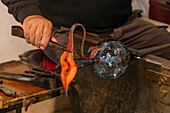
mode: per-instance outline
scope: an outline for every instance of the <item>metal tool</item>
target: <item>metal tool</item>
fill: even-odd
[[[140,57],[142,57],[153,52],[166,48],[170,47],[170,44],[166,44],[164,45],[147,48],[139,50],[136,50],[128,48],[125,45],[118,41],[111,40],[107,40],[102,42],[98,45],[99,50],[98,55],[95,57],[96,61],[94,64],[94,67],[95,71],[100,77],[108,79],[114,79],[118,78],[125,73],[129,65],[130,61],[136,58],[140,59]]]
[[[80,67],[78,68],[82,68],[88,65],[92,65],[94,66],[94,70],[100,77],[108,79],[116,79],[118,78],[125,73],[129,65],[129,62],[134,59],[137,58],[139,59],[144,56],[151,53],[164,48],[170,47],[170,44],[166,44],[164,45],[147,48],[139,50],[135,50],[130,48],[128,48],[123,44],[121,42],[117,41],[110,39],[112,40],[105,40],[101,42],[100,42],[96,45],[98,48],[98,52],[96,56],[93,59],[89,60],[81,59],[75,60],[75,63]]]
[[[14,80],[26,82],[31,82],[35,84],[37,86],[42,88],[53,89],[57,88],[58,87],[62,86],[61,79],[60,81],[60,76],[56,76],[56,74],[48,72],[44,72],[46,71],[43,72],[37,71],[41,69],[35,69],[37,70],[24,71],[28,74],[21,74],[5,72],[0,71],[0,74],[4,74],[6,75],[4,76],[1,75],[0,78],[2,78],[10,80]]]
[[[0,85],[0,91],[1,91],[7,95],[8,96],[12,96],[16,95],[16,91],[14,89],[10,89],[4,86],[5,85]]]
[[[23,76],[28,77],[32,76],[35,77],[33,75],[27,74],[14,73],[7,72],[1,71],[0,70],[0,74],[8,75],[19,76]]]
[[[89,65],[93,65],[96,59],[89,60],[83,59],[76,59],[74,60],[77,66],[78,65],[79,66],[78,69],[81,68],[82,68]]]
[[[11,34],[14,36],[21,37],[19,38],[26,39],[24,37],[24,33],[22,28],[19,26],[12,26],[11,30]],[[50,40],[49,39],[48,46],[61,49],[68,52],[73,53],[75,53],[71,51],[67,49],[66,48],[66,47],[58,43],[54,42]]]
[[[16,91],[14,89],[10,89],[4,86],[5,85],[0,85],[0,91],[1,91],[8,96],[12,96],[16,95]],[[4,83],[3,82],[3,80],[0,80],[0,84]]]

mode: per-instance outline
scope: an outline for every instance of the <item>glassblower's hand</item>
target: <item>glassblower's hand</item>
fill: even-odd
[[[29,16],[24,19],[22,29],[23,27],[24,33],[24,35],[27,43],[29,43],[43,50],[45,49],[51,37],[52,25],[51,21],[50,21],[39,15],[31,15],[33,16]],[[56,42],[57,41],[53,38],[52,40]]]

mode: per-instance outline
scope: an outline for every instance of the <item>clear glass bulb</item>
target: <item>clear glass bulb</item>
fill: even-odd
[[[97,59],[94,65],[95,72],[101,77],[103,78],[110,79],[115,79],[119,77],[123,74],[124,74],[129,64],[130,58],[129,51],[127,49],[123,44],[118,41],[109,41],[99,44],[99,51],[97,57]]]

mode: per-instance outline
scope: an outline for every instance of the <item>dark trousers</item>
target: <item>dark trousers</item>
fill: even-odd
[[[126,23],[122,26],[113,30],[113,31],[106,33],[89,33],[92,35],[102,38],[110,38],[121,41],[123,43],[128,47],[136,49],[141,49],[156,46],[165,44],[170,43],[170,33],[163,28],[159,28],[149,22],[145,21],[142,19],[134,17],[130,17]],[[57,39],[60,44],[67,46],[68,38],[67,32],[69,32],[69,29],[67,28],[61,27],[60,29],[56,28],[54,28],[53,32],[53,36]],[[58,63],[61,55],[63,51],[48,47],[44,50],[44,52],[48,58],[52,60],[53,62]],[[166,48],[153,53],[151,54],[168,59],[170,59],[170,48]]]

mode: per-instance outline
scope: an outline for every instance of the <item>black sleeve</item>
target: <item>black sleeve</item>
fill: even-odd
[[[22,23],[24,19],[28,16],[33,15],[42,15],[39,7],[40,6],[38,0],[1,0],[3,4],[5,4],[8,8],[8,12],[13,15],[16,20]]]

